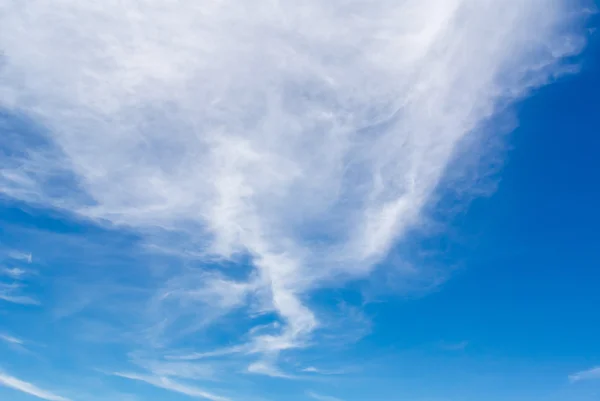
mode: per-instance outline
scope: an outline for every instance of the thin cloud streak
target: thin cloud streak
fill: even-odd
[[[318,401],[343,401],[342,399],[335,397],[326,395],[322,395],[311,391],[306,392],[306,394],[309,397],[314,399]]]
[[[248,366],[247,372],[253,374],[259,374],[267,376],[274,378],[285,379],[298,379],[299,377],[285,373],[278,368],[270,361],[262,360],[264,361],[258,361],[253,363]]]
[[[441,342],[440,341],[439,346],[442,350],[451,351],[463,351],[469,346],[469,342],[467,341],[463,341],[454,343],[448,342]]]
[[[34,385],[30,383],[23,381],[11,376],[4,374],[0,372],[0,385],[25,393],[44,400],[51,401],[72,401],[67,398],[54,394],[51,392],[41,389]]]
[[[595,367],[590,369],[578,372],[573,374],[569,376],[569,381],[573,383],[581,381],[594,380],[600,380],[600,367]]]
[[[0,108],[26,117],[43,128],[42,140],[8,137],[1,142],[14,155],[0,160],[0,190],[4,195],[49,207],[61,208],[90,219],[136,230],[158,249],[192,248],[192,253],[214,262],[248,254],[252,271],[239,280],[239,274],[200,274],[188,271],[168,282],[151,300],[158,335],[176,337],[173,327],[185,334],[204,329],[235,310],[250,316],[273,313],[281,323],[276,331],[240,338],[238,347],[249,354],[262,354],[253,366],[256,373],[269,374],[262,355],[275,359],[280,352],[313,344],[315,331],[327,325],[309,302],[312,291],[369,275],[391,247],[423,218],[422,213],[456,155],[470,136],[504,108],[568,70],[562,60],[581,51],[583,40],[567,31],[573,12],[569,1],[421,0],[254,2],[235,0],[181,3],[152,0],[131,3],[112,0],[98,4],[73,0],[59,2],[0,0],[0,25],[11,35],[1,35]],[[207,313],[194,320],[199,307]],[[197,279],[209,277],[210,286]]]
[[[334,369],[336,370],[327,369],[323,369],[312,366],[308,366],[300,371],[307,373],[312,373],[322,375],[343,375],[348,373],[353,372],[357,369],[356,368]]]
[[[13,259],[20,260],[28,263],[32,263],[33,257],[31,253],[13,250],[8,252],[8,256]]]
[[[156,376],[141,375],[133,373],[121,372],[116,372],[112,375],[132,380],[142,381],[156,387],[186,395],[192,397],[206,399],[212,401],[229,401],[231,399],[212,394],[194,386],[182,384],[172,380],[166,377]]]
[[[40,305],[40,302],[32,297],[21,294],[21,289],[24,285],[17,283],[13,283],[9,284],[5,283],[0,283],[0,300],[5,301],[11,303],[25,305]]]
[[[0,339],[6,342],[11,344],[22,345],[24,344],[24,341],[18,338],[5,334],[0,334]]]
[[[16,268],[4,268],[0,269],[0,275],[9,277],[13,279],[19,279],[27,273],[27,271],[23,269],[18,268],[14,267]]]
[[[0,300],[5,301],[11,303],[23,305],[40,305],[40,302],[32,297],[19,295],[11,295],[4,293],[0,293]]]

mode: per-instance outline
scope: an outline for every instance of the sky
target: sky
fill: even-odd
[[[0,401],[186,401],[595,401],[600,399],[600,235],[599,135],[600,49],[596,3],[582,0],[460,0],[244,1],[108,0],[97,4],[72,0],[0,0]]]

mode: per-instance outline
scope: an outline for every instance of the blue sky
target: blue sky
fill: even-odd
[[[152,0],[136,3],[108,2],[101,7],[66,0],[57,5],[38,0],[25,3],[0,0],[0,201],[0,400],[23,401],[186,400],[237,401],[592,401],[600,399],[600,282],[599,139],[600,46],[595,29],[598,23],[593,2],[457,0],[286,3],[260,2],[252,7],[236,0],[198,4]]]

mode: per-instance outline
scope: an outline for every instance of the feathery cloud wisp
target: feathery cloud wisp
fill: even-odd
[[[20,260],[28,263],[32,263],[33,257],[31,253],[14,250],[8,252],[8,257],[9,257],[13,259]]]
[[[6,334],[0,334],[0,339],[6,342],[11,344],[22,345],[24,344],[23,340],[20,339]]]
[[[19,268],[15,267],[16,268],[0,268],[0,275],[9,277],[16,280],[20,278],[27,273],[24,269]]]
[[[212,401],[230,401],[229,398],[218,396],[193,386],[179,383],[166,377],[142,375],[131,373],[125,373],[117,372],[112,375],[132,380],[142,381],[156,387],[175,392],[187,395],[191,397],[206,399]]]
[[[600,380],[600,367],[596,367],[583,371],[578,372],[569,376],[569,379],[572,383],[587,380]]]
[[[318,401],[342,401],[342,400],[336,397],[325,395],[319,394],[311,391],[307,391],[306,395]]]
[[[39,301],[27,295],[23,295],[21,291],[22,285],[17,283],[13,283],[9,284],[5,283],[0,283],[0,300],[12,303],[24,305],[38,305],[41,303]]]
[[[240,253],[250,254],[252,271],[242,280],[211,273],[211,287],[166,289],[154,298],[159,321],[182,321],[183,312],[205,304],[211,318],[189,324],[196,330],[234,310],[243,309],[250,315],[274,312],[281,323],[277,332],[255,334],[242,349],[249,353],[274,355],[288,349],[306,346],[321,323],[308,298],[314,289],[368,275],[398,239],[414,226],[457,152],[469,136],[500,109],[561,72],[561,59],[580,50],[580,40],[566,33],[565,16],[570,14],[569,1],[419,0],[252,2],[233,0],[184,4],[154,0],[132,3],[110,0],[97,4],[72,0],[59,2],[0,0],[0,25],[12,35],[0,35],[0,108],[25,116],[43,128],[42,139],[10,134],[0,140],[10,156],[0,160],[0,191],[7,196],[71,211],[85,217],[136,229],[158,248],[177,250],[182,241],[193,246],[193,254],[223,260]],[[173,284],[188,283],[188,272]],[[251,366],[266,366],[262,360]]]
[[[39,301],[31,297],[23,295],[12,295],[5,291],[0,289],[0,300],[11,303],[23,305],[40,305]]]
[[[23,381],[11,376],[1,373],[0,374],[0,385],[25,393],[44,400],[51,401],[71,401],[64,397],[56,395],[51,392],[41,389],[30,383]]]

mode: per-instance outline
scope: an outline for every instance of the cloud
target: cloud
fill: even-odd
[[[112,375],[120,377],[144,382],[156,387],[190,396],[191,397],[206,399],[212,401],[228,401],[231,399],[212,394],[194,386],[182,384],[172,380],[166,377],[156,376],[141,375],[133,373],[126,373],[116,372]]]
[[[218,349],[212,351],[204,352],[198,352],[176,355],[168,355],[165,359],[176,360],[193,360],[208,359],[218,357],[226,356],[241,353],[246,353],[249,351],[249,347],[246,345],[241,346],[239,345],[226,348]]]
[[[13,250],[8,252],[8,257],[18,260],[27,262],[28,263],[32,263],[33,258],[31,253],[24,252],[20,251]]]
[[[277,367],[270,361],[263,360],[251,363],[247,369],[248,373],[257,374],[268,376],[273,378],[288,379],[295,379],[299,377],[288,374],[282,371]]]
[[[26,305],[40,305],[39,301],[23,293],[23,288],[26,286],[23,281],[32,271],[18,267],[10,267],[2,266],[0,269],[0,278],[4,278],[6,280],[10,280],[13,282],[0,282],[0,300],[12,303]],[[6,256],[10,259],[31,263],[32,259],[31,254],[13,250],[6,252]]]
[[[18,279],[25,275],[27,272],[26,270],[16,267],[14,268],[0,268],[0,275],[3,275],[9,277],[13,279]]]
[[[36,354],[26,347],[26,343],[28,345],[32,344],[30,342],[6,333],[0,333],[0,341],[4,342],[7,347],[14,351],[24,354],[30,355],[34,355]]]
[[[326,395],[322,395],[311,391],[307,391],[309,392],[306,392],[306,395],[318,401],[343,401],[339,398],[335,397]]]
[[[468,341],[463,341],[454,343],[450,342],[441,342],[440,341],[439,346],[442,350],[451,351],[463,351],[468,347],[469,343]]]
[[[312,366],[308,366],[300,371],[307,373],[311,373],[323,375],[342,375],[356,370],[356,368],[334,369],[333,370],[329,369],[323,369]]]
[[[187,379],[212,379],[215,373],[213,368],[211,365],[198,363],[175,361],[166,361],[158,359],[153,359],[137,355],[130,355],[130,361],[136,365],[150,372],[153,376],[162,377],[171,377]]]
[[[595,367],[588,370],[578,372],[573,374],[569,376],[569,380],[573,383],[586,380],[600,380],[600,367]]]
[[[24,341],[18,338],[5,334],[0,334],[0,339],[8,343],[18,345],[23,345],[24,343]]]
[[[187,269],[157,291],[151,302],[160,335],[174,336],[175,329],[188,333],[208,327],[234,311],[245,312],[249,320],[272,313],[281,324],[275,333],[256,333],[239,346],[248,353],[274,356],[284,351],[311,345],[316,330],[327,325],[310,302],[313,291],[369,275],[397,241],[422,220],[423,212],[466,141],[506,107],[567,70],[562,61],[582,49],[583,40],[571,33],[572,1],[456,0],[253,2],[230,0],[184,4],[154,0],[133,3],[112,0],[98,4],[73,0],[59,2],[0,0],[0,25],[12,35],[0,35],[0,106],[10,115],[25,116],[37,129],[32,133],[6,132],[0,143],[7,156],[0,159],[0,191],[6,196],[68,211],[96,222],[136,230],[153,248],[196,257],[217,264],[247,255],[249,262],[219,273]],[[259,357],[252,370],[267,374]],[[5,300],[29,300],[1,293]],[[192,313],[199,307],[207,314]],[[172,383],[152,378],[155,383]]]
[[[245,302],[255,285],[251,282],[237,281],[228,279],[221,273],[198,271],[193,272],[188,271],[176,276],[167,281],[159,290],[151,302],[153,312],[163,323],[154,334],[158,337],[170,337],[172,341],[176,336],[169,328],[175,325],[179,328],[178,335],[189,335],[208,326],[228,313],[245,305]]]
[[[11,376],[1,373],[0,374],[0,385],[25,393],[44,400],[51,401],[70,401],[69,399],[54,394],[48,391],[41,389],[30,383],[23,381]]]
[[[40,302],[32,297],[19,295],[9,295],[4,293],[0,293],[0,300],[5,301],[11,303],[23,305],[40,305]]]
[[[38,305],[41,303],[39,301],[29,296],[21,294],[21,288],[24,287],[20,284],[14,283],[9,284],[5,283],[0,283],[0,300],[6,301],[6,302],[24,305]]]

